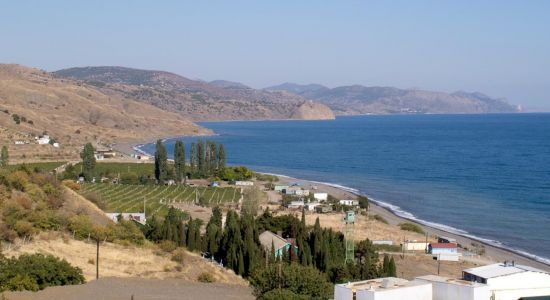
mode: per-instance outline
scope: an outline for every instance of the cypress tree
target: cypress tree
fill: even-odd
[[[243,275],[244,275],[245,268],[244,263],[243,251],[241,250],[238,255],[238,265],[237,263],[238,268],[237,273],[242,276]]]
[[[225,156],[225,152],[223,144],[220,144],[218,150],[218,169],[222,169],[225,168],[226,159]]]
[[[163,184],[164,182],[167,178],[168,172],[167,153],[165,148],[160,139],[158,139],[156,144],[155,159],[155,178],[158,180],[159,184]]]
[[[195,236],[195,226],[194,222],[192,218],[191,217],[188,223],[187,234],[187,246],[188,250],[193,251],[195,250],[195,241],[196,243]]]
[[[81,153],[81,157],[83,161],[82,164],[82,169],[84,178],[88,181],[92,180],[94,170],[95,168],[96,162],[94,153],[95,151],[91,143],[87,143],[84,147],[82,152]]]
[[[389,261],[388,268],[388,276],[392,277],[396,277],[396,268],[395,261],[393,257],[393,255]]]
[[[194,176],[197,171],[196,166],[197,163],[196,160],[196,145],[193,141],[193,143],[191,143],[190,154],[190,166],[191,172]]]
[[[389,275],[389,262],[390,260],[388,255],[386,253],[384,256],[382,265],[380,273],[381,277],[388,277]]]
[[[9,161],[9,155],[7,146],[4,145],[1,150],[0,161],[0,166],[4,167],[8,165]]]
[[[186,172],[185,159],[185,150],[184,145],[182,141],[178,140],[175,144],[174,149],[174,158],[175,174],[176,180],[180,183],[182,182],[185,177]]]
[[[198,142],[197,147],[197,154],[198,168],[198,172],[200,177],[204,177],[206,175],[205,172],[205,151],[204,140],[203,142],[202,140]]]
[[[186,246],[186,230],[185,225],[183,222],[179,222],[177,231],[179,236],[178,243],[178,245],[182,247]]]

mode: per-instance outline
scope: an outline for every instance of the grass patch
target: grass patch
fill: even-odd
[[[41,162],[39,163],[28,163],[9,165],[7,167],[8,170],[12,171],[17,170],[21,168],[26,168],[32,171],[41,172],[50,172],[62,165],[66,163],[64,162]]]
[[[212,274],[211,274],[207,272],[204,272],[200,274],[197,279],[200,282],[207,283],[211,283],[215,282],[215,279]]]
[[[405,223],[401,223],[398,225],[400,228],[402,230],[414,232],[421,234],[424,234],[424,232],[422,228],[418,225],[413,223],[409,223],[407,222]]]
[[[392,245],[382,244],[380,245],[373,245],[375,250],[377,251],[392,252],[401,252],[402,249],[400,245]]]
[[[94,172],[100,176],[107,176],[105,177],[114,176],[122,176],[128,174],[134,174],[138,176],[154,176],[154,163],[124,163],[102,162],[97,162]],[[80,170],[81,166],[81,162],[75,165],[75,170]]]

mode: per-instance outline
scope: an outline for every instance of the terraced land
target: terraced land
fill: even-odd
[[[64,162],[39,162],[35,163],[28,163],[9,165],[6,167],[10,170],[15,170],[25,166],[31,170],[37,169],[42,171],[49,172],[66,163]]]
[[[171,204],[180,203],[192,203],[200,199],[205,205],[212,206],[225,203],[237,202],[241,197],[239,189],[231,187],[193,187],[181,185],[173,186],[145,185],[132,185],[101,183],[86,183],[81,186],[79,193],[85,197],[92,197],[99,198],[106,203],[106,212],[142,212],[145,202],[146,216],[149,217],[153,215],[164,216]]]

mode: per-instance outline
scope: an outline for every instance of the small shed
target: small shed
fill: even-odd
[[[320,192],[318,193],[314,193],[313,195],[314,199],[315,199],[321,202],[323,201],[327,201],[328,197],[328,193]]]
[[[270,231],[265,231],[259,235],[260,244],[261,244],[267,253],[271,253],[272,245],[275,249],[274,252],[276,257],[282,257],[284,251],[288,251],[292,245],[287,240],[280,236]]]

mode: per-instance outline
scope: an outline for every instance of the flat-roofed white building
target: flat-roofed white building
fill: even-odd
[[[116,223],[118,222],[118,217],[121,216],[125,220],[133,220],[142,224],[146,224],[146,220],[145,213],[141,213],[137,212],[133,213],[122,213],[116,212],[114,213],[106,213],[106,216]]]
[[[432,284],[432,300],[490,300],[490,293],[489,288],[487,285],[475,282],[467,281],[459,279],[451,279],[435,275],[419,276],[414,280]]]
[[[488,285],[490,292],[490,299],[499,300],[515,300],[524,297],[546,296],[550,295],[550,274],[544,271],[531,267],[508,262],[505,262],[467,269],[463,271],[463,280],[483,283]]]
[[[335,285],[334,298],[336,300],[350,300],[354,299],[359,300],[394,300],[398,299],[417,300],[432,300],[432,285],[429,283],[417,281],[410,281],[403,279],[392,277],[381,278]]]
[[[254,184],[254,182],[252,181],[235,181],[235,185],[238,186],[253,186]]]
[[[318,192],[320,193],[315,193],[313,194],[314,198],[315,199],[321,202],[324,201],[326,201],[328,198],[328,193]]]
[[[426,251],[429,243],[416,241],[416,240],[408,240],[404,242],[402,246],[404,251]]]
[[[344,199],[343,200],[339,200],[339,204],[342,205],[353,206],[357,206],[359,205],[359,201],[358,200]]]

